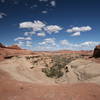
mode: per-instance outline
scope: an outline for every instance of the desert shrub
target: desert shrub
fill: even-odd
[[[14,56],[19,59],[20,58],[22,57],[19,56]]]
[[[14,57],[15,56],[6,56],[4,58],[6,59],[10,59]]]
[[[56,77],[54,78],[61,78],[59,77],[63,76],[63,72],[61,70],[57,69],[56,69],[53,67],[49,68],[51,69],[47,68],[42,69],[42,73],[43,71],[46,75],[47,76],[52,78]]]
[[[53,77],[57,78],[61,78],[59,77],[63,76],[62,67],[63,69],[66,65],[66,64],[70,62],[68,59],[65,59],[67,58],[61,55],[56,55],[52,57],[53,62],[53,66],[51,68],[47,68],[49,67],[43,69],[42,72],[43,72],[47,75],[46,76],[53,78]]]
[[[25,57],[27,60],[30,60],[31,58],[32,57],[29,56]]]

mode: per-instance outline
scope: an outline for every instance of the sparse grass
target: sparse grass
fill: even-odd
[[[36,58],[39,58],[41,56],[26,56],[25,58],[28,60]]]
[[[52,57],[53,63],[54,63],[52,67],[50,68],[47,67],[47,68],[42,69],[42,73],[43,71],[46,75],[47,76],[53,78],[61,78],[59,77],[63,76],[63,74],[62,70],[66,65],[67,64],[71,61],[71,59],[67,59],[67,58],[61,55],[56,55]]]
[[[22,57],[19,56],[14,56],[19,59],[20,58]]]
[[[25,57],[27,60],[30,60],[31,58],[32,57],[29,56]]]

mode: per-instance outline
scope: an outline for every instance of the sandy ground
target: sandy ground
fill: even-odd
[[[54,79],[48,78],[46,77],[44,73],[40,71],[43,66],[42,66],[35,68],[33,69],[35,70],[30,69],[31,66],[32,68],[32,64],[27,61],[26,60],[23,55],[22,58],[16,58],[16,57],[9,60],[7,60],[0,62],[0,100],[100,100],[100,85],[95,84],[91,83],[85,83],[69,84],[63,83],[65,84],[55,84],[55,83]]]
[[[0,100],[100,100],[100,86],[95,84],[89,83],[91,84],[85,84],[87,83],[81,84],[75,84],[69,85],[71,84],[59,85],[52,85],[38,84],[34,84],[23,82],[16,81],[9,78],[5,72],[5,75],[4,74],[4,73],[3,74],[1,78],[0,76]],[[5,79],[4,75],[5,76],[7,77]]]

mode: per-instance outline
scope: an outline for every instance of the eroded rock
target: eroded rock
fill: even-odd
[[[100,57],[100,45],[99,45],[97,46],[96,46],[94,50],[93,57],[98,58]]]

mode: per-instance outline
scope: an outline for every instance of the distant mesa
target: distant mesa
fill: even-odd
[[[18,45],[6,46],[1,43],[0,44],[0,48],[13,49],[21,50],[21,49]]]
[[[18,45],[6,46],[1,43],[0,44],[0,61],[5,60],[3,59],[7,59],[11,57],[22,55],[27,55],[34,54],[34,52],[30,50],[21,49]]]
[[[97,46],[96,46],[94,50],[93,57],[98,58],[100,57],[100,45],[99,45]]]
[[[11,46],[6,47],[9,49],[19,49],[17,50],[22,49],[17,45],[13,45]]]

